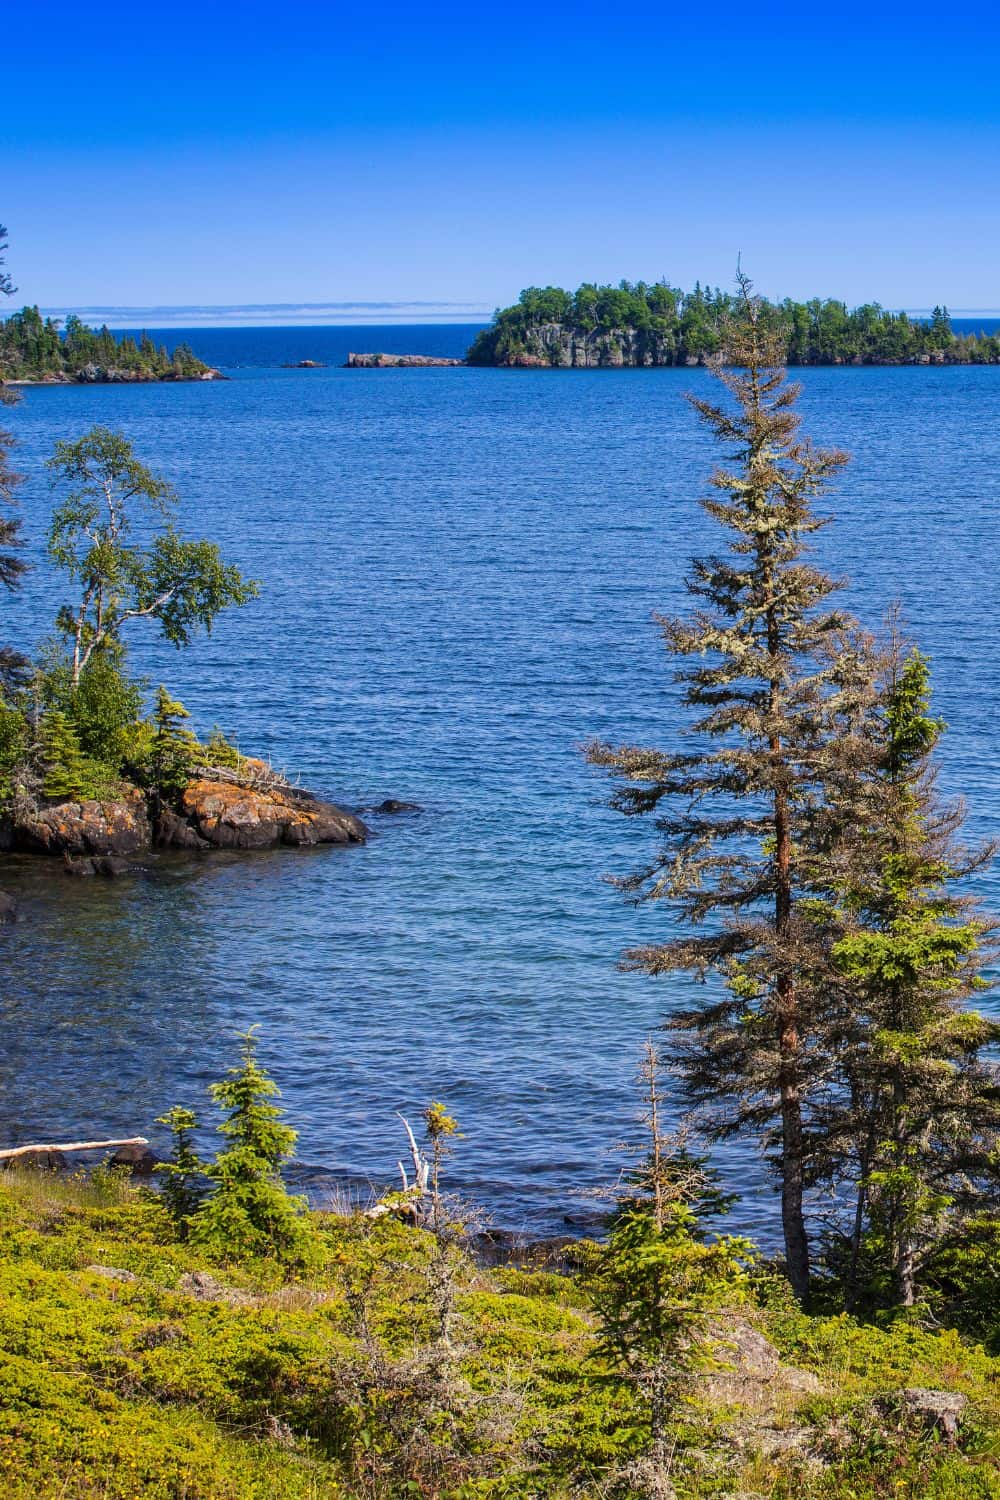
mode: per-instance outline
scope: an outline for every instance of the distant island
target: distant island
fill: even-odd
[[[404,354],[363,353],[349,352],[343,368],[396,368],[454,366],[462,366],[466,361],[459,358]]]
[[[698,285],[689,293],[665,283],[622,282],[616,286],[585,283],[574,293],[555,287],[525,289],[516,304],[498,311],[491,326],[480,333],[467,353],[468,364],[484,366],[567,368],[670,366],[696,366],[721,348],[726,323],[738,316],[738,299],[728,292]],[[844,302],[818,298],[805,302],[762,302],[766,323],[782,335],[789,365],[1000,364],[1000,337],[986,333],[959,335],[953,331],[947,309],[937,306],[927,321],[869,303],[850,310]]]
[[[144,332],[138,342],[129,334],[118,340],[105,325],[98,331],[84,325],[76,316],[70,315],[62,328],[57,320],[42,317],[37,307],[26,307],[0,323],[0,384],[119,383],[226,379],[220,372],[197,358],[186,342],[177,345],[171,353],[164,345],[158,347]]]

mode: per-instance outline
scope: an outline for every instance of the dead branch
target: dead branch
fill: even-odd
[[[114,1147],[133,1146],[145,1146],[149,1144],[148,1139],[141,1137],[132,1138],[62,1143],[33,1144],[0,1150],[0,1160],[9,1160],[28,1154],[50,1152],[73,1153]]]

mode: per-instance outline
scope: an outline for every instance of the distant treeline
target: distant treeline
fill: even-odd
[[[738,298],[727,292],[698,285],[689,293],[664,283],[622,282],[615,286],[585,283],[574,293],[555,287],[524,289],[515,305],[496,312],[493,324],[479,335],[468,352],[469,363],[484,365],[672,365],[696,363],[723,348],[727,323],[739,316]],[[842,301],[815,298],[807,302],[761,302],[765,323],[780,333],[791,365],[823,364],[1000,363],[1000,337],[991,334],[955,335],[946,308],[936,307],[930,320],[918,320],[871,303],[850,310]]]
[[[144,332],[138,342],[130,334],[118,341],[106,326],[96,331],[71,314],[62,326],[58,320],[42,317],[37,307],[26,307],[0,323],[0,380],[76,381],[83,380],[159,380],[200,378],[209,368],[182,342],[171,352],[164,346],[157,346]]]

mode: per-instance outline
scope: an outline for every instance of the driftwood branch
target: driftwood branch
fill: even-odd
[[[134,1146],[145,1146],[149,1144],[148,1139],[141,1137],[134,1138],[78,1142],[33,1144],[0,1150],[0,1160],[10,1160],[24,1155],[51,1152],[72,1153],[113,1147]]]
[[[409,1123],[402,1115],[398,1114],[406,1131],[409,1141],[414,1174],[413,1189],[422,1196],[426,1194],[429,1180],[430,1164],[420,1151]],[[402,1178],[404,1191],[410,1190],[406,1172],[402,1162],[398,1163]]]
[[[365,1210],[365,1218],[376,1220],[390,1214],[410,1219],[416,1223],[420,1213],[422,1203],[428,1193],[430,1170],[430,1162],[421,1152],[409,1123],[402,1114],[398,1114],[406,1131],[409,1143],[413,1174],[412,1184],[403,1161],[397,1163],[402,1181],[402,1194],[394,1194]]]

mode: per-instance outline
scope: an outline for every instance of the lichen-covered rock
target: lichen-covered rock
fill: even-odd
[[[225,781],[201,779],[190,782],[181,798],[181,815],[200,838],[213,847],[232,849],[258,849],[276,845],[302,845],[363,843],[368,835],[365,825],[354,815],[296,788],[278,786],[261,789]]]
[[[12,832],[13,847],[21,852],[55,855],[128,855],[150,847],[151,830],[144,796],[138,788],[128,787],[114,800],[65,801],[40,807],[16,820]]]
[[[937,1431],[951,1443],[956,1439],[968,1405],[968,1399],[963,1393],[923,1388],[907,1388],[900,1392],[900,1401],[904,1417],[930,1431]]]

